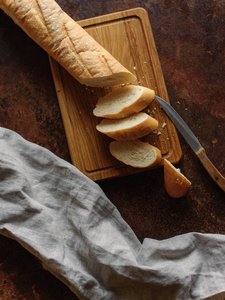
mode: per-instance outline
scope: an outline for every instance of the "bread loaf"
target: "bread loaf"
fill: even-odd
[[[127,165],[129,165],[136,168],[144,168],[151,167],[155,166],[161,162],[161,151],[157,148],[149,144],[150,143],[142,142],[141,140],[137,139],[138,140],[130,141],[114,141],[110,143],[110,153],[118,160],[122,162]]]
[[[153,99],[155,95],[154,91],[148,88],[140,86],[131,85],[118,88],[112,92],[99,99],[94,110],[93,109],[93,114],[98,117],[108,118],[115,119],[123,118],[129,116],[134,113],[139,112],[148,106]]]
[[[125,141],[130,140],[134,140],[143,137],[153,131],[158,125],[158,121],[147,114],[142,112],[139,112],[128,117],[120,119],[105,119],[103,120],[96,126],[97,130],[106,135],[116,140]]]
[[[191,182],[179,171],[181,170],[176,168],[166,159],[164,159],[164,181],[166,190],[169,195],[173,198],[180,198],[186,195],[191,185]]]
[[[60,64],[79,82],[88,86],[108,86],[133,82],[137,78],[124,67],[108,52],[102,47],[78,24],[64,12],[54,0],[0,0],[0,8],[7,14],[39,45]]]

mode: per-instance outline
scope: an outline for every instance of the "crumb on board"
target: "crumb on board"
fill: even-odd
[[[162,127],[163,130],[167,125],[166,122],[164,122],[161,127]]]

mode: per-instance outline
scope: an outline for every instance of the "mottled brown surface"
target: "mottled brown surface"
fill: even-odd
[[[224,56],[225,52],[225,1],[186,1],[162,0],[126,1],[117,0],[112,1],[58,0],[62,8],[76,20],[83,19],[136,7],[144,7],[148,12],[170,99],[172,104],[190,126],[201,142],[211,160],[221,172],[225,176],[224,142],[225,102],[224,94],[225,86]],[[211,179],[180,135],[183,157],[179,166],[193,184],[189,194],[181,200],[173,200],[166,194],[163,184],[163,169],[107,181],[100,184],[106,194],[116,206],[141,241],[146,237],[161,239],[192,231],[216,233],[225,234],[225,199],[224,194]],[[32,40],[5,15],[0,10],[0,125],[14,130],[27,139],[45,147],[65,160],[70,161],[70,157],[47,56]],[[39,262],[16,242],[0,236],[0,299],[77,299],[63,284],[43,269]]]

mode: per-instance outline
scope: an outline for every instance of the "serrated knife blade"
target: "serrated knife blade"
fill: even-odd
[[[161,98],[157,96],[155,96],[155,98],[178,130],[182,135],[191,148],[195,153],[209,174],[222,190],[225,191],[225,179],[222,175],[216,168],[207,156],[204,149],[197,138],[185,122],[172,106],[166,102],[166,101]]]

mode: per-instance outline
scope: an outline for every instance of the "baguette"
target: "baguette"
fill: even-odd
[[[93,114],[98,117],[108,118],[115,119],[123,118],[129,116],[134,113],[139,112],[148,106],[153,99],[155,95],[154,91],[148,88],[140,86],[128,85],[130,86],[126,86],[118,88],[112,92],[99,99],[93,111]]]
[[[134,140],[143,137],[153,131],[158,125],[158,121],[147,114],[142,112],[139,112],[128,117],[121,119],[105,119],[100,122],[96,127],[97,130],[102,133],[116,140],[125,141],[130,140]]]
[[[107,51],[94,40],[83,28],[64,12],[54,0],[1,0],[0,3],[0,8],[13,19],[14,22],[18,25],[40,46],[61,65],[78,81],[82,84],[94,87],[101,87],[133,82],[136,78],[133,74],[124,67]]]
[[[179,169],[175,168],[167,159],[164,159],[164,181],[166,190],[169,196],[173,198],[180,198],[186,195],[191,185],[191,182],[181,173]]]
[[[149,144],[150,143],[142,142],[141,140],[137,139],[138,140],[130,141],[114,141],[110,143],[110,153],[118,160],[122,162],[127,165],[137,168],[144,168],[151,167],[155,166],[161,162],[161,151],[157,148]]]

